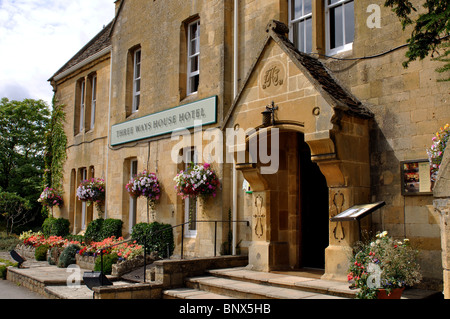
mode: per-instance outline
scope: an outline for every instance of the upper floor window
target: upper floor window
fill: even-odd
[[[140,102],[141,79],[141,49],[139,49],[134,52],[134,59],[133,88],[133,97],[132,112],[135,112],[139,110]]]
[[[86,102],[85,109],[85,118],[86,116],[85,124],[87,129],[92,130],[94,129],[95,121],[96,106],[97,98],[97,76],[95,72],[87,77],[87,83],[85,91],[85,98]]]
[[[312,53],[312,18],[313,20],[312,11],[312,0],[289,0],[289,20],[290,34],[291,40],[299,51],[307,53]]]
[[[327,54],[334,54],[352,49],[352,45],[354,40],[355,29],[354,12],[354,0],[325,0],[326,20],[327,26],[326,28]]]
[[[76,110],[75,114],[78,115],[76,119],[75,124],[77,127],[76,131],[75,129],[75,134],[79,134],[77,133],[83,132],[84,128],[85,114],[85,99],[86,83],[84,78],[82,79],[77,82]]]
[[[200,44],[200,21],[196,20],[188,25],[187,44],[187,56],[188,60],[187,65],[187,95],[195,93],[198,91],[199,81],[199,66]]]

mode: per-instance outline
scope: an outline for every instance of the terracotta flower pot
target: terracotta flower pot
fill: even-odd
[[[400,299],[405,288],[404,287],[402,288],[397,288],[393,289],[389,295],[387,293],[385,289],[379,289],[377,292],[377,299]]]

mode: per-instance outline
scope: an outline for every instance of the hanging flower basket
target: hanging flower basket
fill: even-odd
[[[446,124],[443,128],[442,126],[439,131],[435,135],[432,139],[432,145],[430,149],[427,149],[427,152],[430,164],[431,178],[431,182],[435,182],[437,177],[442,160],[444,152],[446,148],[450,135],[450,125]]]
[[[39,197],[38,202],[41,202],[44,206],[52,208],[54,206],[59,206],[59,207],[63,205],[63,201],[62,197],[58,191],[52,188],[46,187]]]
[[[79,200],[87,202],[88,206],[95,203],[96,204],[99,216],[100,217],[103,212],[102,207],[105,201],[105,181],[100,178],[93,178],[82,181],[77,189],[76,194]]]
[[[141,197],[145,197],[152,208],[154,208],[155,203],[159,200],[160,196],[160,187],[158,179],[155,173],[149,172],[145,170],[138,174],[133,178],[129,182],[126,186],[126,188],[129,193],[131,197],[136,198]]]
[[[175,189],[177,190],[177,194],[184,199],[189,197],[193,198],[200,197],[203,199],[210,197],[215,197],[220,186],[220,181],[208,162],[203,164],[195,165],[190,165],[186,171],[181,171],[175,176],[174,180],[176,184]]]
[[[149,213],[149,208],[153,211],[158,200],[159,200],[161,191],[159,182],[157,177],[155,173],[149,172],[145,170],[138,174],[133,178],[129,182],[126,186],[127,191],[129,192],[130,196],[134,198],[143,197],[147,199],[147,222],[150,222]],[[154,216],[153,212],[151,216]]]

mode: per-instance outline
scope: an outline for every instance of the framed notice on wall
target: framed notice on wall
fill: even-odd
[[[425,159],[423,160],[405,161],[401,162],[402,193],[402,195],[428,195],[432,194],[431,186],[430,169],[429,161]]]

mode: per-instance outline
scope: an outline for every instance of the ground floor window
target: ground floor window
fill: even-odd
[[[185,229],[185,237],[196,237],[197,233],[197,223],[191,221],[197,220],[197,200],[194,198],[186,198],[184,203],[185,211],[185,222],[190,222]],[[184,149],[184,168],[185,170],[189,168],[189,165],[193,165],[197,163],[197,153],[194,148]]]
[[[130,234],[132,233],[132,229],[135,224],[136,224],[137,206],[137,198],[130,196],[129,201],[129,230]],[[137,167],[138,161],[135,159],[130,161],[130,172],[129,181],[137,175]]]

